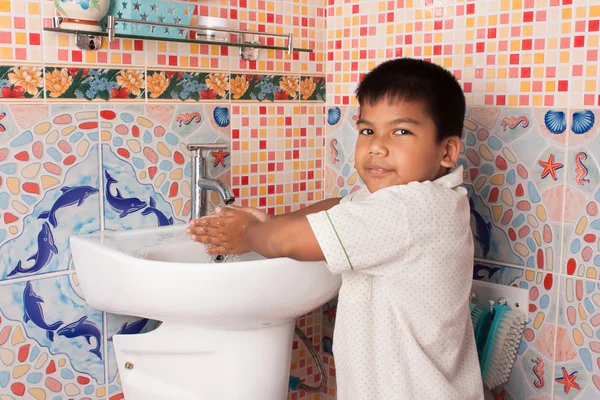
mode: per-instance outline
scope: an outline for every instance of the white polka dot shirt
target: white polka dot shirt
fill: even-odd
[[[472,277],[473,251],[469,206],[466,190],[459,186],[462,182],[462,166],[436,181],[417,182],[385,188],[371,194],[366,187],[343,199],[339,205],[307,217],[332,272],[342,275],[334,334],[333,349],[336,367],[339,400],[444,399],[468,400],[483,399],[483,391],[468,303]]]

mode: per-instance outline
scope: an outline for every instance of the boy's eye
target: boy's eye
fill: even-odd
[[[399,129],[394,132],[395,135],[407,135],[412,134],[412,132],[408,130],[404,129]]]
[[[359,129],[359,134],[362,135],[372,135],[374,133],[373,130],[369,129],[361,129],[360,131]]]

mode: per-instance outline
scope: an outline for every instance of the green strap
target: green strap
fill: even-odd
[[[325,213],[330,223],[339,242],[343,250],[347,260],[351,269],[352,270],[353,270],[353,266],[351,262],[347,252],[344,246],[336,229],[327,211],[325,211]]]

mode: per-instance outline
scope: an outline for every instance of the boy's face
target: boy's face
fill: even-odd
[[[357,122],[358,136],[355,152],[355,168],[371,193],[380,189],[395,185],[406,184],[410,182],[432,180],[444,175],[446,168],[451,167],[456,160],[447,160],[447,139],[438,144],[435,124],[431,118],[424,110],[423,105],[419,102],[395,102],[391,104],[385,99],[373,105],[365,104],[361,106],[361,116]]]

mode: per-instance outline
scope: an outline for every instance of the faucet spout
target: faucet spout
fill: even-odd
[[[208,174],[206,156],[204,152],[210,150],[226,149],[228,145],[217,143],[210,143],[206,144],[188,144],[187,147],[191,154],[191,164],[192,168],[191,175],[191,184],[192,188],[190,220],[201,218],[207,214],[207,192],[210,190],[216,191],[224,202],[228,205],[234,202],[235,199],[230,190],[224,183],[214,179],[208,178]]]
[[[226,205],[232,204],[235,200],[235,198],[232,194],[229,188],[223,183],[217,180],[210,179],[206,178],[200,178],[197,183],[200,188],[206,190],[212,190],[218,193],[220,197]]]

